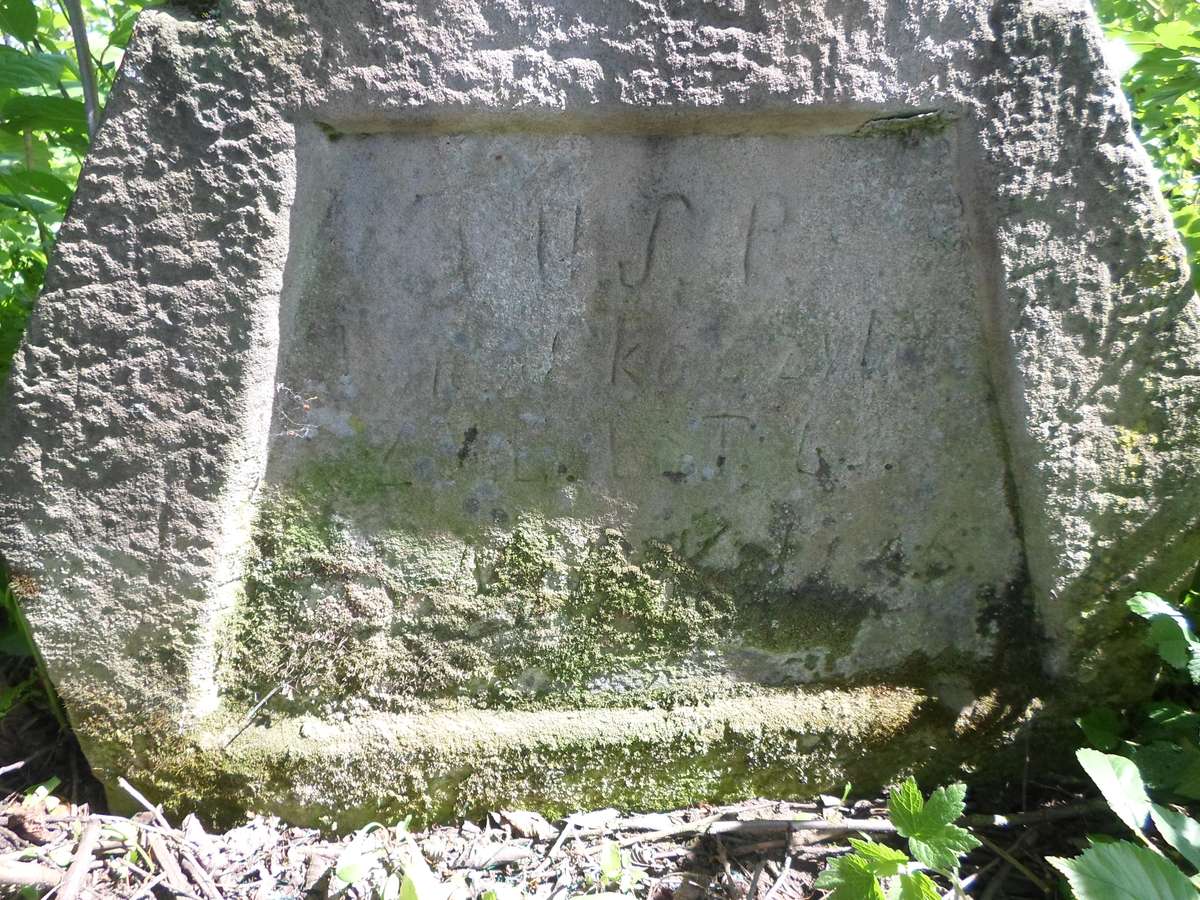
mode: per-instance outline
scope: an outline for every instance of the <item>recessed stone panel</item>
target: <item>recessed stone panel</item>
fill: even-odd
[[[953,130],[902,139],[898,136],[706,135],[702,116],[693,135],[370,134],[333,137],[314,127],[302,128],[281,313],[278,386],[258,550],[230,630],[226,682],[249,700],[283,678],[290,660],[337,646],[302,698],[313,706],[364,696],[388,710],[451,704],[576,703],[582,690],[607,704],[632,705],[682,684],[704,696],[732,692],[745,682],[784,685],[857,675],[954,648],[984,659],[994,648],[995,631],[978,623],[982,612],[1024,578],[1022,555],[1002,487],[1008,475],[996,432],[970,247],[966,243]],[[316,541],[275,541],[274,517]]]

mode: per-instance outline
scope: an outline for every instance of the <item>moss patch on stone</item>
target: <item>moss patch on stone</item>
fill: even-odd
[[[417,485],[420,460],[392,458],[389,451],[351,438],[336,455],[324,452],[305,457],[262,493],[240,600],[222,627],[218,673],[223,694],[230,703],[249,705],[282,683],[289,687],[270,703],[275,712],[357,715],[369,710],[409,713],[461,709],[527,709],[676,706],[744,695],[746,684],[786,685],[839,680],[838,660],[851,651],[863,621],[884,614],[880,599],[813,576],[789,585],[779,547],[737,545],[732,566],[705,562],[727,526],[706,511],[685,532],[659,540],[634,537],[593,515],[584,496],[568,515],[551,516],[546,483],[529,486],[528,509],[487,522],[462,507],[461,484],[448,497]],[[786,548],[788,521],[770,525]]]

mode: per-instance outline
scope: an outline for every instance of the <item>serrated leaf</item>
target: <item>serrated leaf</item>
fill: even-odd
[[[900,875],[900,889],[896,900],[942,900],[942,894],[935,883],[924,873],[918,872]]]
[[[1138,833],[1142,833],[1150,813],[1151,804],[1137,766],[1134,762],[1126,758],[1089,749],[1080,749],[1076,755],[1079,763],[1091,778],[1112,810],[1129,828]]]
[[[911,855],[927,867],[943,871],[950,871],[957,867],[960,855],[980,845],[979,841],[967,831],[951,823],[962,814],[966,789],[964,785],[958,784],[939,789],[932,794],[928,803],[924,800],[914,779],[910,777],[890,794],[888,803],[890,818],[902,837],[908,838]]]
[[[1200,823],[1182,813],[1158,804],[1151,804],[1151,817],[1159,834],[1193,866],[1200,870]]]
[[[850,838],[849,843],[854,849],[857,856],[864,860],[870,871],[878,877],[885,878],[897,875],[908,865],[910,861],[907,855],[902,852],[873,841],[854,838]]]
[[[919,829],[920,825],[919,817],[924,807],[924,799],[914,779],[910,777],[892,791],[888,799],[889,817],[901,835],[905,837]]]
[[[960,856],[980,845],[979,841],[967,831],[955,825],[943,825],[909,839],[909,846],[913,857],[927,867],[944,872],[953,870],[958,864]]]
[[[940,787],[934,791],[926,802],[923,814],[923,820],[931,823],[936,822],[944,824],[952,823],[962,816],[965,806],[966,784],[957,783],[944,787]]]
[[[1196,900],[1198,893],[1186,876],[1168,860],[1149,850],[1126,841],[1091,847],[1075,859],[1050,857],[1046,860],[1065,876],[1077,900]]]
[[[868,862],[857,854],[851,854],[830,861],[815,883],[815,887],[831,891],[827,900],[886,900],[882,887],[870,868]]]

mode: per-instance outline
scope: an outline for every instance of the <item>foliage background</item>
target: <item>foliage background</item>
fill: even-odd
[[[1109,36],[1129,66],[1123,82],[1134,113],[1137,130],[1161,174],[1162,187],[1191,258],[1193,279],[1200,286],[1200,4],[1195,0],[1098,0],[1097,8]]]
[[[0,381],[5,376],[29,312],[40,289],[56,232],[70,204],[89,141],[80,68],[64,3],[55,0],[0,0],[0,31],[4,32],[0,53]],[[87,27],[91,60],[101,108],[114,79],[122,52],[130,37],[137,14],[148,4],[145,0],[82,0],[81,7]]]

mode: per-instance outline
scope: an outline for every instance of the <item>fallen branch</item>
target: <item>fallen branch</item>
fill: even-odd
[[[150,813],[151,813],[162,828],[171,831],[171,827],[165,818],[160,807],[151,804],[149,800],[122,777],[118,777],[118,785]]]
[[[1103,800],[1095,800],[1082,803],[1047,808],[1026,812],[1003,815],[969,815],[965,817],[966,824],[978,828],[992,828],[1003,829],[1016,826],[1042,824],[1074,818],[1105,811],[1109,809],[1107,802]]]
[[[93,821],[85,826],[78,844],[74,858],[60,884],[58,894],[58,900],[75,900],[80,891],[91,864],[93,855],[98,845],[102,827],[101,823]]]
[[[51,888],[58,886],[62,879],[62,873],[55,869],[36,863],[11,860],[0,860],[0,885],[15,887]]]
[[[156,834],[149,834],[148,839],[149,849],[165,875],[165,884],[172,892],[182,896],[192,896],[190,889],[191,885],[181,869],[178,861],[170,851],[163,836]]]

